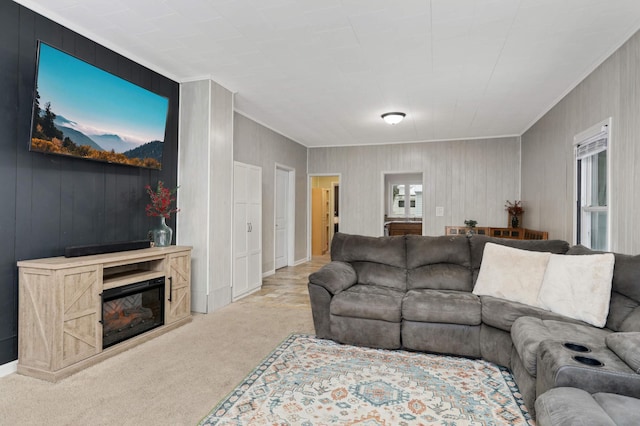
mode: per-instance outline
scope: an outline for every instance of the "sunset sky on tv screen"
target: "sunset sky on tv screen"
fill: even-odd
[[[89,136],[110,134],[117,135],[129,144],[131,149],[151,141],[164,141],[166,123],[168,108],[168,99],[91,65],[70,55],[45,44],[40,43],[37,83],[37,89],[40,96],[40,105],[43,110],[46,103],[50,101],[53,112],[69,121],[74,128]]]

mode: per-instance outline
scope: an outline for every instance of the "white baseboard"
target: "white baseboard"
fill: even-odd
[[[295,261],[293,265],[289,265],[292,266],[298,266],[311,260],[310,258],[304,258],[296,261]],[[266,278],[267,277],[275,274],[276,272],[276,270],[274,268],[273,270],[267,271],[262,273],[262,278]]]
[[[262,278],[266,278],[267,277],[275,274],[275,270],[269,270],[271,271],[263,272],[262,277]]]
[[[17,367],[18,361],[17,360],[1,365],[0,366],[0,377],[3,377],[11,374],[16,372],[17,371]]]

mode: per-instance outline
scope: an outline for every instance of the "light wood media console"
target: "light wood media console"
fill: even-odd
[[[190,265],[191,261],[191,247],[181,246],[149,248],[115,253],[68,258],[60,257],[19,261],[19,314],[18,373],[54,382],[107,358],[191,321],[190,305],[191,285]],[[102,342],[102,291],[160,277],[165,277],[164,300],[164,325],[104,349]]]

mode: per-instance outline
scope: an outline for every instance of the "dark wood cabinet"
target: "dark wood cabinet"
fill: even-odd
[[[422,235],[422,222],[391,222],[386,225],[388,230],[388,236],[409,235]]]
[[[504,228],[482,227],[473,228],[473,233],[477,235],[484,235],[492,237],[512,239],[541,240],[548,240],[548,232],[544,231],[540,231],[523,228]],[[445,226],[445,235],[467,235],[469,228],[462,226]]]

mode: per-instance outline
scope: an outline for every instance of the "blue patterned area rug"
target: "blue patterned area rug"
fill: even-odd
[[[201,421],[200,425],[361,425],[365,426],[392,425],[535,425],[523,403],[513,378],[507,370],[485,361],[402,351],[380,350],[343,345],[305,335],[293,334],[277,348],[230,394]]]

